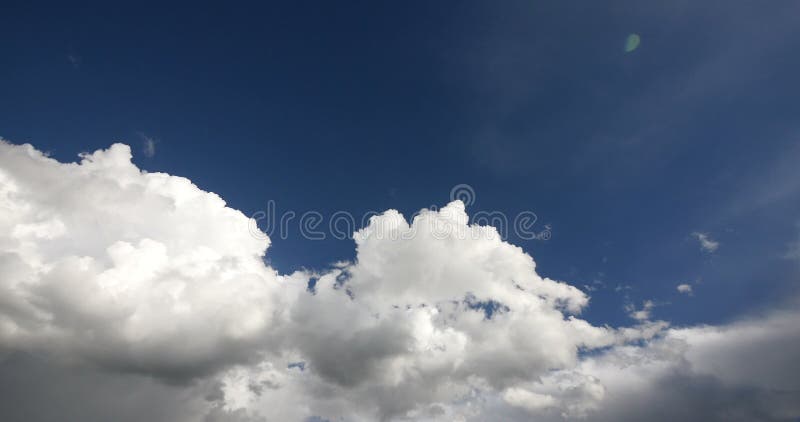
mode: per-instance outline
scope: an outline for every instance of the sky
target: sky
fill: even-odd
[[[268,420],[640,420],[660,408],[665,418],[693,420],[798,420],[800,385],[788,378],[800,347],[800,155],[798,2],[698,1],[694,2],[300,2],[218,5],[4,3],[0,8],[0,228],[0,418],[4,420],[108,420],[112,402],[128,420],[211,421]],[[322,240],[304,234],[302,215],[319,215]],[[478,215],[505,215],[507,229],[492,233]],[[354,216],[339,239],[328,226],[336,215]],[[283,234],[265,217],[271,208],[278,217],[294,213]],[[512,226],[515,216],[534,216],[527,236]],[[437,239],[440,224],[454,231]],[[55,414],[36,404],[54,402]]]

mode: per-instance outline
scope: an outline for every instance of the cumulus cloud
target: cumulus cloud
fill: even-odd
[[[679,284],[676,288],[677,292],[685,294],[690,295],[693,293],[693,289],[691,285],[689,284],[683,283],[685,284]]]
[[[275,311],[273,299],[283,279],[261,261],[269,242],[249,235],[245,228],[249,220],[242,213],[227,207],[219,196],[201,190],[186,179],[161,173],[143,173],[131,163],[131,149],[119,143],[96,153],[82,155],[79,163],[59,163],[28,145],[16,146],[4,143],[0,145],[0,251],[0,344],[7,348],[48,350],[59,356],[88,361],[117,370],[152,373],[161,376],[182,377],[211,372],[231,362],[241,362],[253,357],[253,347],[263,342]]]
[[[357,261],[318,277],[313,295],[300,290],[286,321],[278,329],[282,345],[307,362],[307,370],[319,376],[307,394],[326,401],[324,416],[352,418],[353,408],[364,407],[365,419],[411,417],[437,403],[439,410],[469,397],[474,391],[488,391],[531,402],[521,386],[554,370],[572,367],[578,360],[578,351],[613,345],[623,337],[612,329],[594,326],[576,316],[589,302],[584,293],[570,285],[538,276],[532,259],[519,248],[502,241],[493,227],[469,226],[463,204],[457,200],[439,211],[422,210],[410,223],[394,210],[373,218],[367,227],[356,233]]]
[[[78,163],[59,163],[28,145],[0,144],[0,347],[9,357],[0,362],[1,400],[19,400],[22,409],[34,409],[38,394],[81,420],[108,420],[107,409],[120,404],[129,414],[114,419],[181,421],[340,420],[553,420],[584,418],[595,420],[642,420],[647,402],[681,416],[679,403],[685,402],[710,419],[798,416],[798,384],[790,377],[800,342],[797,314],[782,314],[726,326],[670,329],[665,321],[650,322],[651,300],[629,310],[639,325],[617,328],[593,325],[579,317],[590,301],[584,292],[568,284],[538,275],[534,260],[520,248],[503,241],[493,227],[470,225],[463,204],[456,200],[440,210],[422,210],[410,222],[394,209],[384,212],[355,234],[356,258],[323,271],[281,275],[263,263],[269,240],[266,235],[252,236],[249,220],[214,194],[202,190],[184,178],[141,171],[131,163],[130,148],[120,144],[83,156]],[[38,371],[51,375],[15,384],[14,377]],[[9,420],[21,420],[32,412],[47,420],[46,411],[22,410]],[[741,362],[760,353],[775,354],[752,366]],[[698,392],[716,398],[710,403],[695,403]],[[66,401],[91,402],[77,411]],[[135,397],[126,401],[114,394],[122,391]],[[59,396],[59,388],[71,388],[70,396]]]
[[[697,232],[693,232],[692,236],[696,238],[700,244],[702,250],[706,252],[711,253],[715,252],[719,247],[720,243],[711,238],[709,234],[705,233]]]
[[[792,311],[774,313],[721,326],[707,326],[671,329],[642,347],[628,345],[616,348],[596,358],[584,360],[579,366],[579,371],[596,378],[606,387],[606,395],[592,420],[735,420],[739,421],[760,420],[794,420],[800,415],[800,382],[795,375],[800,368],[794,358],[800,350],[800,314]]]

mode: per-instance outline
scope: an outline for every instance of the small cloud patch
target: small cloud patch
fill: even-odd
[[[640,321],[646,321],[650,319],[652,309],[655,307],[655,303],[651,300],[647,300],[643,302],[642,308],[638,309],[633,304],[629,304],[625,306],[625,311],[628,312],[629,317],[635,320]]]
[[[157,139],[156,139],[145,134],[140,132],[139,135],[142,139],[143,144],[142,149],[143,154],[148,158],[152,158],[156,153],[156,147]]]
[[[698,240],[700,244],[702,250],[709,253],[713,253],[719,248],[720,244],[719,242],[711,238],[709,234],[705,233],[695,232],[691,235]]]

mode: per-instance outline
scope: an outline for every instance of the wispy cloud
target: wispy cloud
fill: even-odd
[[[81,58],[77,55],[73,53],[71,53],[67,55],[67,60],[69,61],[73,68],[77,69],[80,67],[81,63]]]
[[[643,302],[642,308],[638,309],[632,304],[625,305],[625,309],[628,313],[629,317],[638,321],[645,321],[650,319],[652,309],[655,307],[655,303],[651,300],[647,300]]]
[[[157,139],[149,136],[139,131],[139,136],[142,138],[143,144],[142,150],[144,155],[148,158],[150,158],[154,156],[156,152],[156,147]]]
[[[692,235],[694,237],[699,241],[702,250],[711,253],[715,252],[719,248],[720,244],[719,242],[711,238],[709,234],[700,232],[693,232]]]
[[[791,244],[790,244],[785,254],[784,253],[784,258],[792,260],[796,260],[800,261],[800,242],[796,242]]]

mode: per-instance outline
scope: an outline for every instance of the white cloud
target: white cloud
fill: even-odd
[[[525,408],[526,410],[536,412],[556,405],[557,403],[556,399],[552,396],[545,394],[534,393],[520,388],[508,388],[503,395],[503,397],[507,402],[513,406]]]
[[[264,336],[273,318],[275,297],[283,278],[263,264],[262,258],[269,242],[251,237],[245,229],[249,221],[241,212],[228,208],[219,196],[201,190],[186,179],[161,173],[143,173],[132,164],[129,146],[117,144],[103,151],[83,155],[79,163],[63,164],[47,157],[29,145],[17,146],[1,143],[0,148],[0,262],[2,302],[0,309],[0,341],[5,347],[48,350],[66,357],[91,361],[120,370],[152,373],[170,377],[192,376],[253,357],[253,346],[265,341]]]
[[[315,400],[312,409],[332,419],[362,414],[365,420],[419,416],[433,405],[452,410],[452,404],[466,400],[474,391],[508,393],[507,400],[523,399],[530,408],[533,398],[522,393],[525,384],[554,370],[572,367],[578,360],[577,350],[608,346],[624,340],[623,335],[605,327],[596,327],[574,316],[587,304],[589,299],[577,288],[536,275],[534,261],[520,249],[502,241],[492,227],[468,226],[463,204],[457,200],[439,211],[424,210],[410,223],[394,210],[373,218],[369,226],[356,233],[357,255],[355,263],[320,276],[312,296],[299,289],[286,321],[277,329],[282,345],[307,363],[307,370],[318,377],[299,387]]]
[[[43,368],[87,365],[99,371],[97,382],[79,383],[84,399],[113,396],[96,390],[159,391],[171,398],[136,396],[165,409],[163,420],[249,421],[268,420],[302,421],[317,415],[330,420],[554,420],[578,418],[597,420],[642,420],[636,411],[647,403],[681,409],[673,401],[692,401],[695,387],[718,398],[696,412],[725,410],[736,393],[758,391],[747,410],[758,409],[760,415],[797,415],[798,383],[790,376],[800,340],[796,313],[726,326],[670,329],[664,321],[649,322],[653,301],[627,309],[640,325],[616,329],[594,326],[578,317],[590,298],[573,286],[537,275],[535,261],[521,249],[501,240],[492,227],[470,226],[462,203],[454,201],[439,211],[424,210],[410,222],[393,209],[373,218],[369,225],[355,234],[357,258],[319,274],[313,293],[306,289],[311,274],[280,275],[262,261],[269,243],[267,236],[251,236],[247,217],[181,177],[142,172],[131,163],[130,149],[123,144],[82,156],[80,163],[58,163],[30,146],[0,145],[0,347],[12,355],[29,351],[46,357]],[[170,387],[155,387],[129,372],[167,380]],[[14,365],[0,364],[0,383]],[[741,362],[763,354],[766,358],[747,367]],[[87,411],[103,421],[102,410],[89,406]],[[68,381],[74,378],[55,369],[51,372]],[[147,404],[137,401],[132,413]],[[670,383],[675,376],[687,382]]]
[[[693,232],[692,236],[696,238],[699,242],[702,250],[711,253],[715,252],[719,248],[720,244],[719,242],[712,239],[709,234],[705,233],[697,232]]]
[[[434,399],[450,402],[477,385],[500,391],[553,370],[575,365],[578,349],[606,346],[618,341],[614,330],[593,326],[573,316],[588,304],[588,297],[577,288],[536,275],[534,261],[519,248],[503,242],[492,227],[468,226],[463,204],[457,201],[438,211],[423,211],[410,223],[394,210],[373,218],[369,226],[356,233],[357,260],[320,276],[313,295],[306,291],[308,275],[280,276],[261,261],[269,242],[266,236],[250,236],[247,218],[213,193],[204,192],[185,179],[164,174],[142,172],[131,163],[130,148],[119,143],[104,151],[83,155],[79,163],[61,164],[28,145],[0,144],[3,187],[0,197],[4,237],[0,238],[3,303],[0,313],[0,340],[11,350],[43,350],[68,360],[82,360],[119,371],[141,372],[167,378],[186,379],[211,374],[232,364],[247,364],[258,356],[305,361],[313,379],[302,386],[304,394],[320,395],[314,388],[332,389],[342,398],[360,390],[364,407],[386,417],[412,411]],[[340,402],[333,412],[348,412],[355,401]]]
[[[652,309],[655,307],[655,303],[651,300],[647,300],[643,302],[642,307],[637,309],[633,304],[626,304],[625,309],[628,313],[629,317],[638,321],[645,321],[650,319]]]
[[[687,284],[683,283],[685,284],[679,284],[676,288],[678,292],[685,294],[690,295],[693,293],[693,289],[691,285]]]

